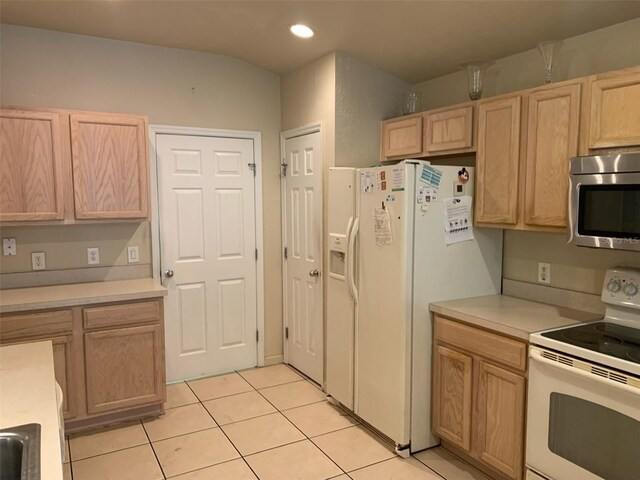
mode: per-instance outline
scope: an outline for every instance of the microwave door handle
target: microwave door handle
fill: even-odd
[[[351,255],[350,254],[350,250],[351,232],[353,225],[354,217],[350,215],[348,222],[346,230],[346,234],[347,242],[344,259],[345,261],[345,283],[349,294],[352,298],[353,295],[349,285],[350,271],[349,267]]]
[[[625,384],[592,374],[578,368],[571,367],[558,362],[547,359],[542,356],[542,351],[534,347],[530,347],[529,357],[534,361],[569,373],[609,387],[624,391],[634,396],[640,397],[640,388],[632,387]]]
[[[359,227],[359,218],[356,217],[354,221],[349,235],[348,248],[348,259],[347,267],[348,275],[347,281],[350,292],[355,304],[358,304],[359,298],[359,293],[355,283],[354,265],[355,263],[355,245]]]

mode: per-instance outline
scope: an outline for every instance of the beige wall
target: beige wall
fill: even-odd
[[[505,230],[503,277],[533,283],[537,282],[537,262],[551,263],[551,285],[559,288],[599,294],[606,269],[616,265],[640,267],[640,254],[582,248],[567,245],[564,235]],[[633,20],[565,40],[560,50],[554,70],[554,81],[558,81],[623,68],[640,64],[640,19]],[[484,97],[532,87],[543,84],[544,74],[541,56],[537,50],[531,50],[497,60],[496,65],[488,71]],[[421,93],[423,109],[427,109],[467,101],[467,80],[464,72],[457,72],[413,86]]]
[[[559,81],[619,69],[640,64],[640,18],[625,22],[564,40],[554,63],[553,80]],[[544,84],[544,69],[540,53],[537,49],[533,49],[496,60],[494,65],[487,72],[483,96],[484,97],[535,87]],[[421,103],[424,110],[468,101],[467,79],[465,72],[459,71],[454,73],[414,85],[415,90],[421,95]]]
[[[380,120],[402,115],[402,93],[411,90],[411,85],[389,74],[340,52],[336,52],[336,103],[335,166],[367,167],[378,163],[380,158]]]
[[[282,296],[281,292],[279,155],[280,110],[280,78],[273,73],[230,57],[8,25],[3,24],[0,33],[0,83],[2,87],[0,99],[3,105],[40,106],[142,114],[148,115],[150,123],[228,129],[253,130],[262,132],[265,287],[266,356],[278,355],[282,352],[281,338]],[[104,233],[105,227],[75,227],[71,230],[66,227],[40,227],[41,238],[53,239],[45,248],[60,252],[47,257],[48,267],[71,268],[78,265],[76,253],[68,253],[61,242],[77,231],[80,237],[89,237]],[[120,261],[119,251],[136,238],[137,232],[118,227],[122,237],[107,243],[104,248],[112,253],[106,256],[114,262]],[[26,253],[32,246],[21,242],[38,242],[32,236],[16,233],[17,237],[33,240],[18,240],[18,251]],[[149,257],[149,238],[146,234],[141,244],[141,256]],[[14,261],[22,268],[28,264],[21,258]],[[3,229],[2,236],[11,233],[14,229]]]

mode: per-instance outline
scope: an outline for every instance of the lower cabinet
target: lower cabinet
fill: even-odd
[[[454,447],[458,453],[503,478],[518,480],[523,479],[523,467],[526,382],[526,343],[478,329],[435,315],[435,332],[432,417],[433,433],[441,438],[446,446]],[[495,352],[495,357],[490,356],[490,352]]]
[[[163,376],[164,363],[162,359],[162,333],[160,324],[135,327],[123,328],[85,333],[86,388],[87,394],[87,411],[92,414],[128,408],[163,401],[164,375]]]
[[[0,315],[0,344],[5,345],[51,340],[53,345],[54,368],[56,380],[62,389],[64,398],[63,409],[66,431],[73,432],[121,421],[162,413],[165,396],[165,372],[162,298],[95,305],[89,305],[57,310],[13,313]]]

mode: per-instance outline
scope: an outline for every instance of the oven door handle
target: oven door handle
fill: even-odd
[[[543,350],[532,346],[530,348],[529,355],[532,360],[548,366],[554,368],[565,371],[573,375],[576,375],[600,384],[626,392],[632,395],[640,397],[640,383],[636,386],[631,386],[581,369],[581,368],[569,366],[543,357]],[[609,372],[609,369],[595,367],[602,371]],[[616,374],[621,377],[632,378],[624,374]],[[587,365],[584,361],[580,363]],[[554,352],[553,355],[559,355]],[[577,359],[573,362],[579,362]]]

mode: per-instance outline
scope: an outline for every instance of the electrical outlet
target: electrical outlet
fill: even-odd
[[[544,263],[540,262],[538,265],[538,283],[551,284],[551,267],[549,263]]]
[[[129,246],[128,249],[128,263],[138,263],[139,261],[139,247],[137,246]]]
[[[13,237],[9,238],[4,238],[2,239],[3,245],[3,255],[6,256],[15,256],[16,254],[16,239]]]
[[[33,252],[32,255],[32,270],[46,270],[45,254],[44,252]]]
[[[95,247],[91,247],[93,248],[87,248],[88,265],[89,264],[91,265],[96,264],[100,264],[99,248]]]

